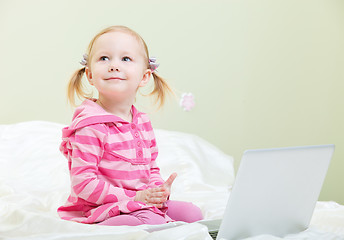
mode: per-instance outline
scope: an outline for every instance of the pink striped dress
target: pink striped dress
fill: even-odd
[[[167,223],[172,220],[166,215],[166,208],[159,209],[134,200],[137,191],[158,186],[164,183],[160,175],[160,171],[155,162],[158,152],[155,137],[150,121],[147,115],[138,111],[132,106],[133,121],[130,123],[107,112],[92,100],[85,100],[81,106],[76,109],[71,125],[62,130],[63,141],[60,147],[61,152],[65,155],[68,161],[71,183],[71,192],[65,204],[58,208],[58,214],[62,219],[85,223],[97,223],[122,213],[128,213],[142,209],[148,209],[165,217]]]

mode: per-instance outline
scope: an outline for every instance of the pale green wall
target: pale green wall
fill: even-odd
[[[157,56],[161,64],[159,71],[179,92],[190,91],[196,96],[197,106],[191,113],[185,113],[178,106],[178,100],[171,99],[163,110],[156,112],[148,106],[149,100],[138,97],[139,105],[142,110],[151,112],[154,127],[193,133],[206,139],[227,153],[235,157],[237,167],[244,149],[334,143],[336,149],[320,199],[333,200],[344,204],[344,126],[344,83],[344,0],[290,0],[186,1],[137,0],[133,1],[76,1],[0,0],[0,76],[2,97],[0,123],[11,123],[30,120],[43,120],[69,123],[72,111],[65,102],[65,88],[68,78],[79,66],[78,62],[93,35],[103,28],[115,24],[127,25],[141,34],[149,46],[151,54]]]

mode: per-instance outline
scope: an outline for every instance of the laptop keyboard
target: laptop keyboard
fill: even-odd
[[[213,232],[209,232],[209,233],[213,240],[216,240],[217,234],[218,236],[218,231],[211,231]]]

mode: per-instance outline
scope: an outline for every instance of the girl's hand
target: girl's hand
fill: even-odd
[[[163,207],[163,202],[164,204],[167,200],[170,194],[171,186],[177,175],[176,173],[173,173],[164,184],[159,187],[148,189],[142,191],[138,191],[134,200],[143,202],[148,205],[157,206],[155,207],[159,208]]]
[[[163,204],[166,200],[167,202],[168,195],[167,195],[165,190],[161,187],[157,187],[157,188],[148,189],[140,191],[137,191],[136,194],[134,201],[139,201],[144,203],[148,205],[155,206],[158,208],[164,207],[163,206]]]
[[[162,187],[166,188],[167,192],[168,192],[168,196],[170,195],[171,187],[171,186],[173,182],[177,176],[177,173],[174,173],[170,175],[170,176],[162,186]]]

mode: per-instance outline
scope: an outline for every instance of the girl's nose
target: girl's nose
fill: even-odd
[[[117,67],[111,66],[109,68],[109,72],[114,72],[115,71],[119,72],[121,70]]]
[[[110,72],[114,72],[114,71],[118,72],[120,71],[119,66],[119,62],[115,60],[114,60],[110,62],[108,71]]]

